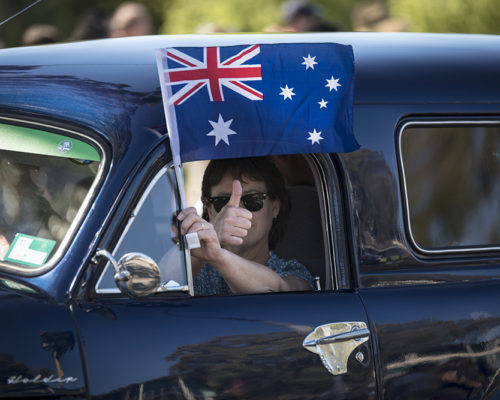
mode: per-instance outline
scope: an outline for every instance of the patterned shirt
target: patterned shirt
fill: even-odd
[[[204,296],[209,295],[228,294],[232,293],[228,285],[220,273],[213,267],[206,263],[194,280],[194,290],[195,294]],[[310,285],[311,289],[314,287],[313,283],[313,279],[306,267],[294,259],[288,260],[284,260],[280,258],[274,253],[270,251],[270,256],[265,265],[282,277],[293,275],[303,279]]]

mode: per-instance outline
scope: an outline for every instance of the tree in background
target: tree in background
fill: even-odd
[[[280,8],[283,0],[198,0],[171,0],[164,10],[163,25],[160,29],[161,33],[191,33],[209,28],[215,31],[261,32],[268,27],[275,26],[280,23]],[[353,5],[360,2],[360,0],[310,0],[310,2],[319,6],[324,10],[324,18],[326,22],[330,22],[345,30],[351,30],[350,14]]]
[[[409,21],[411,25],[410,30],[417,32],[439,32],[462,33],[479,33],[500,34],[500,9],[498,0],[388,0],[392,15]]]
[[[135,0],[150,9],[156,33],[193,33],[205,24],[205,31],[217,31],[260,32],[270,26],[277,26],[280,22],[280,8],[283,0]],[[497,0],[379,0],[389,6],[391,17],[399,18],[409,22],[409,30],[420,32],[500,33],[500,8]],[[71,41],[77,26],[88,13],[93,12],[109,17],[123,0],[65,0],[42,0],[22,14],[0,27],[0,40],[8,47],[20,45],[23,33],[33,24],[44,24],[56,26],[61,34],[61,41]],[[352,30],[351,14],[355,6],[368,0],[310,0],[311,3],[321,6],[324,12],[323,17],[325,21],[332,23],[342,30],[348,31]],[[0,0],[0,22],[31,4],[35,0],[20,0],[14,1]]]

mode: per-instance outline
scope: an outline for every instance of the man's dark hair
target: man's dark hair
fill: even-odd
[[[202,185],[203,218],[208,221],[209,217],[207,207],[207,201],[211,194],[211,188],[219,183],[228,171],[234,179],[249,178],[256,181],[265,182],[267,193],[272,200],[278,199],[280,202],[280,211],[278,215],[274,220],[269,235],[269,248],[272,250],[283,236],[285,232],[290,208],[290,201],[283,177],[273,162],[268,157],[255,157],[251,158],[223,159],[210,161],[204,173]]]

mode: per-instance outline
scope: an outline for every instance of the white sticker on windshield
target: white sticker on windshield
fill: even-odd
[[[20,263],[37,267],[43,265],[49,256],[56,243],[54,240],[45,239],[19,233],[17,233],[4,260],[8,261]]]

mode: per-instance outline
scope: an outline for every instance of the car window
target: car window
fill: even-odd
[[[0,123],[0,258],[2,265],[20,270],[27,270],[31,271],[42,268],[63,251],[80,219],[91,188],[100,170],[101,156],[96,148],[82,140],[36,129]]]
[[[284,180],[290,201],[286,228],[281,238],[272,250],[279,258],[285,261],[293,260],[305,267],[312,277],[315,290],[331,289],[331,268],[327,261],[324,238],[325,236],[323,212],[321,200],[318,190],[319,184],[316,178],[317,172],[311,158],[297,153],[297,155],[283,155],[271,157],[272,162],[276,165]],[[203,176],[209,161],[196,161],[183,164],[185,179],[187,204],[196,207],[200,216],[204,207],[201,198],[201,189]]]
[[[469,123],[455,124],[442,124],[409,125],[402,131],[400,145],[408,215],[408,225],[414,245],[423,251],[439,251],[481,248],[500,245],[500,209],[498,202],[500,191],[500,127],[492,124]]]
[[[175,197],[173,168],[164,167],[156,176],[149,185],[133,212],[113,254],[117,261],[125,254],[135,252],[143,253],[151,258],[158,264],[161,274],[162,284],[159,291],[188,291],[188,285],[185,261],[183,253],[172,239],[171,225],[173,216],[177,208]],[[97,283],[96,293],[119,293],[114,280],[114,268],[108,263]]]

